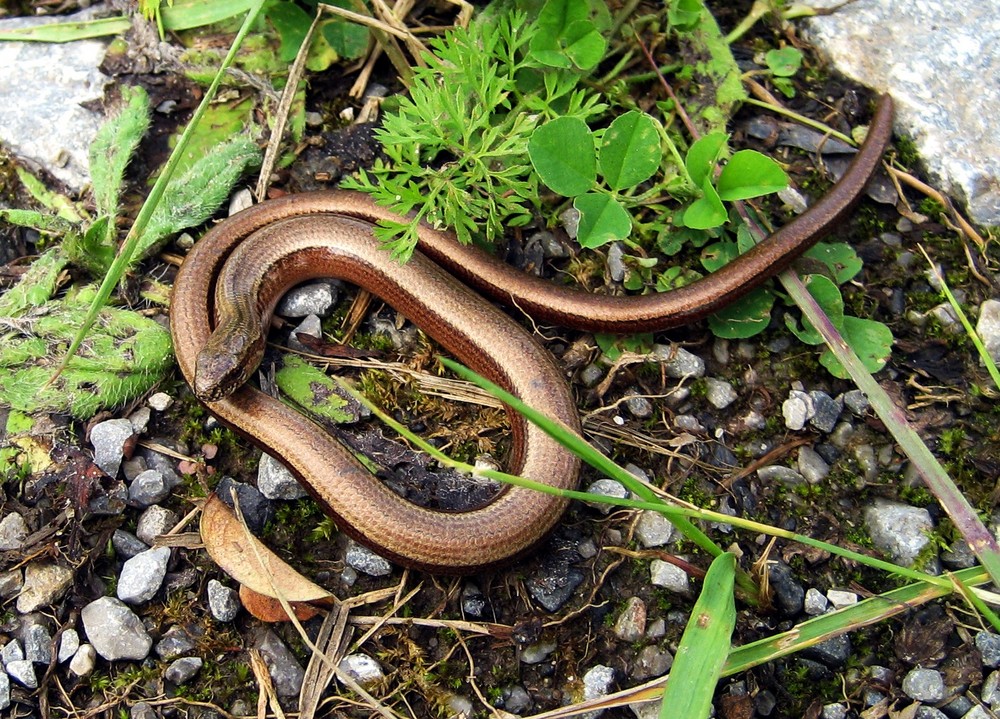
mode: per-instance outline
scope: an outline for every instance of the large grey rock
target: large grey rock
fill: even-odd
[[[0,140],[34,170],[41,166],[74,191],[81,191],[89,182],[88,148],[103,119],[100,113],[85,108],[82,104],[101,99],[108,78],[97,69],[105,54],[106,40],[92,39],[60,44],[42,43],[0,42],[0,97],[17,100],[0,103]],[[0,30],[67,20],[64,16],[48,18],[18,18],[0,21]],[[91,19],[96,13],[91,9],[71,17],[75,20]]]
[[[81,612],[81,616],[86,636],[95,649],[105,660],[112,661],[123,659],[143,660],[148,654],[152,646],[152,639],[146,631],[140,619],[122,602],[115,598],[106,596],[98,599],[85,606]]]
[[[807,20],[808,36],[827,55],[841,72],[880,91],[888,91],[897,103],[897,130],[913,138],[934,183],[966,203],[973,219],[982,224],[1000,224],[1000,123],[995,122],[1000,106],[1000,85],[994,81],[1000,74],[1000,0],[977,0],[973,2],[914,0],[859,0],[847,4],[839,0],[806,0],[806,4],[818,8],[839,8],[831,14]]]

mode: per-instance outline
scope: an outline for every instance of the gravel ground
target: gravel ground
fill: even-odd
[[[709,561],[661,515],[576,503],[540,550],[508,569],[472,578],[449,578],[404,571],[339,534],[282,468],[213,422],[177,376],[138,403],[83,424],[49,417],[42,447],[56,460],[50,471],[7,477],[0,496],[0,664],[0,715],[15,717],[221,717],[257,715],[265,687],[289,710],[317,681],[307,670],[310,652],[290,623],[262,623],[245,609],[253,603],[201,548],[196,511],[209,490],[237,493],[246,522],[282,558],[341,598],[356,597],[342,669],[383,707],[406,717],[486,715],[495,710],[526,717],[642,684],[667,674]],[[820,368],[817,350],[795,342],[779,309],[766,333],[749,341],[716,340],[702,324],[657,335],[652,352],[634,360],[610,362],[587,336],[562,331],[546,343],[571,375],[588,439],[635,475],[696,506],[754,520],[937,573],[972,567],[975,559],[857,389]],[[843,292],[854,313],[889,324],[895,336],[893,356],[878,377],[992,529],[995,525],[1000,435],[987,377],[958,321],[941,299],[916,244],[926,246],[989,344],[998,345],[997,259],[993,245],[964,254],[956,235],[920,196],[908,193],[909,205],[867,200],[838,234],[864,258],[864,271]],[[717,717],[990,717],[1000,704],[1000,639],[965,603],[953,598],[898,610],[897,616],[722,679],[715,698]],[[734,646],[745,645],[900,585],[897,579],[814,548],[707,521],[703,528],[767,589],[762,606],[740,602]],[[427,389],[438,369],[425,341],[385,308],[369,312],[363,331],[384,335],[385,361],[400,363],[371,381],[398,418],[441,443],[503,455],[505,418],[495,407],[446,407]],[[425,488],[426,462],[359,413],[358,421],[337,431],[375,457],[388,457],[382,471],[394,489],[451,507],[491,490],[446,477]],[[334,146],[342,163],[371,155],[370,139],[357,129],[330,134],[313,129],[314,145],[280,179],[283,192],[310,189]],[[282,309],[291,322],[271,339],[281,343],[347,305],[353,289],[321,281]],[[812,155],[767,146],[759,129],[770,121],[748,107],[733,128],[738,142],[779,154],[799,186],[816,186]],[[374,706],[343,687],[325,697],[317,716],[375,715]],[[865,107],[865,93],[828,76],[818,93],[838,108]],[[563,266],[564,234],[530,229],[514,241],[534,240],[553,266]],[[594,493],[626,497],[623,485],[585,469],[581,485]],[[604,717],[654,717],[657,705],[632,703],[607,710]],[[342,82],[315,82],[316,112],[329,107]],[[172,279],[170,261],[145,266],[148,277]],[[321,635],[322,615],[302,620],[311,638]],[[819,117],[820,107],[800,96],[791,105]],[[872,193],[884,200],[896,190],[882,177]],[[165,308],[152,305],[151,314],[164,321]],[[523,245],[511,255],[531,257]]]

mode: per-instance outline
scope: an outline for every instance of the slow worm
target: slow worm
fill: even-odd
[[[180,370],[210,411],[266,451],[281,459],[344,531],[401,564],[447,573],[468,573],[503,563],[528,551],[547,535],[565,509],[566,500],[516,487],[506,487],[491,504],[466,512],[441,512],[414,506],[385,487],[322,428],[280,402],[243,383],[260,362],[266,329],[277,300],[291,286],[315,277],[337,277],[353,282],[386,300],[463,362],[571,429],[580,430],[575,404],[560,368],[522,327],[467,288],[466,284],[502,303],[515,306],[540,321],[584,330],[623,333],[659,330],[693,322],[720,309],[772,277],[847,217],[878,165],[892,133],[892,102],[882,95],[865,141],[841,180],[809,210],[717,272],[675,291],[625,297],[595,295],[562,287],[518,271],[474,247],[460,246],[451,234],[423,226],[414,259],[402,266],[390,258],[371,233],[379,219],[399,219],[363,196],[344,192],[311,192],[268,201],[245,210],[210,230],[191,250],[175,280],[171,310],[171,327]],[[562,488],[576,487],[578,460],[517,414],[510,413],[513,436],[511,471]],[[218,314],[221,329],[209,343]]]

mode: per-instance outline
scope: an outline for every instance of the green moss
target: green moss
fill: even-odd
[[[894,145],[896,149],[899,163],[905,167],[913,167],[917,166],[922,162],[920,153],[913,139],[905,135],[894,136]]]

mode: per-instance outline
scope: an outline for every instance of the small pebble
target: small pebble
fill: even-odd
[[[169,628],[157,643],[155,647],[156,654],[163,660],[170,660],[193,653],[195,649],[195,642],[186,629],[178,625],[174,625]]]
[[[276,691],[279,697],[297,697],[301,690],[305,672],[293,654],[271,629],[265,629],[258,632],[253,643],[263,656]]]
[[[813,415],[809,420],[809,424],[819,431],[826,433],[833,431],[842,410],[842,404],[825,393],[818,391],[811,391],[809,395],[814,409]]]
[[[171,489],[163,476],[158,470],[148,469],[136,476],[129,487],[129,497],[128,501],[130,506],[140,508],[145,508],[164,500],[169,494]]]
[[[805,479],[810,484],[818,484],[824,480],[828,475],[830,471],[830,466],[824,460],[817,451],[808,446],[803,446],[799,448],[797,462],[798,471]]]
[[[845,719],[848,715],[848,707],[840,703],[831,703],[823,706],[821,713],[821,719]]]
[[[25,657],[21,643],[15,639],[10,639],[0,650],[0,662],[5,667],[12,662],[17,661],[23,661]]]
[[[806,592],[803,607],[805,613],[811,616],[817,616],[825,613],[829,605],[828,599],[816,588],[809,588]]]
[[[597,665],[586,671],[582,679],[584,687],[583,697],[584,701],[595,699],[608,694],[613,687],[615,678],[614,669],[610,667],[602,665]]]
[[[367,548],[351,540],[346,551],[345,561],[348,565],[361,572],[376,577],[387,576],[392,573],[392,566],[389,561]]]
[[[690,592],[690,579],[685,571],[673,564],[657,559],[653,559],[650,566],[651,580],[652,584],[665,588],[672,592],[687,596]]]
[[[554,652],[558,645],[553,641],[547,640],[543,640],[529,645],[521,651],[520,662],[531,665],[540,663],[544,661]]]
[[[169,666],[164,673],[164,678],[168,681],[177,686],[183,685],[192,679],[196,675],[203,665],[203,660],[199,657],[182,657],[173,661]]]
[[[761,482],[769,485],[779,482],[789,487],[794,487],[804,485],[806,481],[802,474],[788,467],[780,465],[769,465],[758,468],[757,474]]]
[[[641,681],[664,675],[670,670],[674,658],[668,651],[659,649],[656,645],[647,645],[639,651],[632,669],[632,673],[636,679]]]
[[[842,398],[845,406],[854,415],[860,417],[864,416],[867,412],[870,406],[870,402],[864,392],[858,389],[854,389],[844,393]]]
[[[902,691],[912,699],[926,703],[935,703],[941,701],[945,696],[946,691],[944,681],[940,671],[918,667],[908,672],[902,681]]]
[[[730,383],[719,379],[709,377],[705,379],[706,385],[706,398],[709,403],[717,409],[725,409],[738,399],[738,395]]]
[[[862,475],[867,482],[873,482],[878,476],[879,467],[876,460],[874,448],[869,444],[858,444],[853,449],[854,458],[857,463]]]
[[[237,591],[223,584],[215,579],[210,579],[207,586],[207,594],[210,612],[217,621],[224,622],[229,622],[236,618],[241,606]]]
[[[533,705],[530,695],[524,687],[519,684],[516,684],[504,690],[502,695],[503,707],[505,710],[515,715],[523,715],[527,713],[532,709]]]
[[[975,644],[981,655],[983,665],[990,668],[997,668],[1000,664],[1000,635],[986,631],[979,631],[976,635],[975,640]]]
[[[162,534],[165,534],[177,524],[179,518],[177,514],[159,505],[154,504],[145,509],[138,519],[136,533],[137,538],[148,545],[153,545],[155,538]]]
[[[149,600],[158,592],[165,578],[171,551],[169,547],[157,547],[141,553],[127,560],[124,564],[120,574],[116,592],[119,599],[128,604],[140,604]]]
[[[852,647],[850,635],[840,635],[803,649],[801,657],[823,663],[826,667],[837,668],[843,667],[851,656]]]
[[[0,599],[5,600],[11,599],[20,593],[24,584],[24,579],[21,569],[14,569],[0,572]]]
[[[129,715],[129,719],[159,719],[155,708],[147,702],[143,701],[139,701],[132,705]]]
[[[789,430],[798,431],[803,429],[805,425],[815,414],[815,409],[812,399],[808,393],[794,389],[789,392],[788,398],[783,402],[782,411],[786,426]]]
[[[705,375],[705,361],[682,347],[671,345],[655,344],[651,355],[662,364],[666,376],[675,379],[691,377],[699,378]]]
[[[94,463],[111,478],[116,477],[126,449],[126,445],[133,440],[135,433],[132,423],[125,419],[112,419],[98,423],[91,428],[90,435],[90,441],[94,449]]]
[[[170,408],[174,401],[171,396],[163,392],[156,392],[148,398],[147,402],[151,408],[159,412],[163,412]]]
[[[857,604],[859,599],[856,593],[848,591],[831,589],[826,592],[826,597],[834,609],[840,609],[855,605]]]
[[[996,363],[1000,363],[1000,301],[991,299],[983,302],[980,306],[980,310],[976,328],[988,353]]]
[[[362,687],[369,688],[383,680],[385,675],[380,664],[372,657],[363,653],[356,653],[345,656],[339,664],[339,668],[343,671]]]
[[[11,512],[0,520],[0,551],[17,551],[21,549],[25,540],[29,534],[29,529],[22,515],[16,512]]]
[[[52,638],[47,628],[37,620],[23,627],[24,655],[25,660],[38,664],[47,665],[52,661]]]
[[[670,542],[674,533],[674,525],[661,513],[654,510],[642,510],[635,525],[635,534],[644,548],[664,546]]]
[[[643,396],[634,395],[626,397],[624,405],[632,416],[638,419],[646,419],[652,416],[654,408],[649,399]]]
[[[257,489],[269,500],[295,500],[306,496],[307,492],[299,483],[295,477],[284,465],[265,452],[261,457],[258,469]]]
[[[78,632],[73,627],[61,632],[57,660],[59,663],[63,663],[71,659],[77,652],[81,644]]]
[[[779,561],[771,561],[768,565],[768,575],[776,606],[787,616],[794,617],[804,610],[805,590],[788,565]]]
[[[38,687],[36,674],[34,664],[28,660],[17,660],[9,663],[5,666],[6,671],[9,676],[17,682],[28,689],[33,690]]]
[[[679,430],[693,434],[701,435],[708,433],[705,427],[696,417],[686,414],[679,414],[674,417],[673,424]]]
[[[579,378],[580,382],[586,387],[593,387],[601,381],[604,375],[604,369],[595,364],[589,364],[580,371]]]
[[[910,567],[928,545],[934,530],[934,523],[927,510],[876,497],[872,504],[864,510],[864,520],[874,546],[887,553],[891,561]],[[935,556],[925,570],[935,572],[937,564]]]
[[[463,614],[478,618],[483,616],[487,609],[487,601],[478,586],[472,583],[468,583],[463,587],[461,597],[461,603]]]
[[[647,612],[645,603],[641,598],[633,596],[627,600],[613,627],[614,634],[621,640],[627,642],[634,642],[642,638],[646,630],[646,624]]]
[[[589,485],[586,490],[588,493],[623,499],[629,497],[629,492],[621,483],[616,480],[605,478],[597,480]],[[597,510],[604,515],[608,515],[614,509],[613,505],[607,503],[596,501],[588,501],[587,505]]]
[[[289,333],[287,344],[288,348],[298,351],[308,352],[310,348],[304,341],[299,339],[300,335],[311,337],[318,339],[322,337],[322,323],[320,318],[314,314],[310,314],[302,319],[300,323]]]
[[[982,706],[977,704],[961,717],[961,719],[995,719],[995,714],[990,713],[987,709]]]
[[[18,612],[26,614],[51,604],[60,598],[71,585],[73,580],[73,574],[71,570],[62,566],[44,561],[34,561],[26,566],[23,586],[16,603]]]
[[[152,645],[152,640],[141,621],[128,606],[116,598],[104,596],[83,607],[81,617],[86,636],[97,652],[106,660],[113,661],[123,659],[142,660],[147,656]]]
[[[148,545],[126,530],[116,529],[112,537],[112,546],[119,557],[126,560],[131,558],[149,549]]]
[[[322,316],[328,314],[335,301],[335,295],[332,287],[329,282],[314,282],[294,288],[285,294],[279,302],[275,311],[280,316],[292,318],[301,318],[311,314]]]

